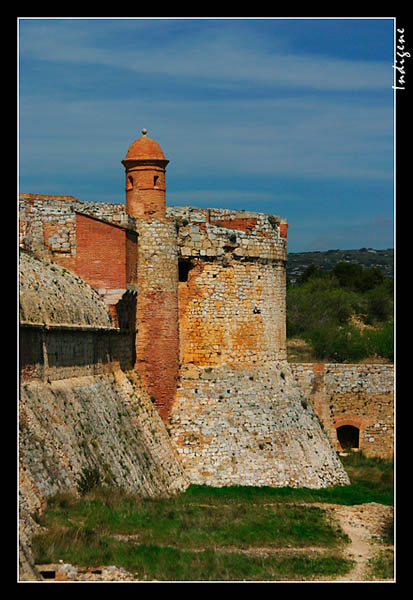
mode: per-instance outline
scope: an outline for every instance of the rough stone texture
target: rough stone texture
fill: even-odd
[[[107,329],[112,327],[111,317],[99,294],[88,285],[79,277],[54,263],[23,251],[20,255],[19,284],[20,288],[20,320],[22,324],[70,325],[103,328]]]
[[[334,448],[342,450],[337,435],[337,429],[346,424],[359,429],[359,449],[368,456],[377,456],[390,459],[394,453],[394,364],[292,364],[291,368],[297,381],[307,395],[324,426]]]
[[[52,260],[80,276],[103,296],[108,305],[115,305],[120,299],[127,288],[127,284],[136,285],[137,238],[135,228],[135,219],[126,213],[124,205],[95,202],[81,202],[71,196],[50,196],[34,194],[21,194],[19,216],[20,247]]]
[[[180,374],[180,383],[169,420],[169,429],[191,482],[216,486],[232,485],[283,486],[319,488],[350,483],[348,477],[321,427],[317,416],[293,378],[286,361],[279,361],[260,368],[212,367],[187,366]]]
[[[170,416],[171,432],[192,481],[207,481],[219,485],[238,483],[253,485],[306,485],[314,487],[349,482],[315,416],[308,421],[307,405],[293,384],[286,360],[285,298],[286,222],[279,217],[254,212],[186,207],[168,207],[161,218],[137,218],[135,224],[138,237],[136,322],[129,335],[136,329],[134,353],[123,352],[123,364],[134,363],[148,394],[153,399],[165,422]],[[129,338],[115,347],[103,337],[88,344],[96,357],[108,356],[95,362],[94,373],[105,372],[119,357],[119,347],[125,348]],[[196,369],[210,368],[215,370],[218,388],[210,383],[200,386]],[[204,436],[206,408],[211,422],[217,419],[217,435],[211,440]],[[217,460],[220,464],[219,475],[208,476]],[[236,396],[226,393],[235,380]],[[245,422],[254,421],[254,430],[245,428]],[[197,445],[203,446],[202,459],[196,452]],[[203,423],[196,435],[193,431],[196,423]],[[261,435],[267,440],[255,442],[255,437]],[[54,380],[56,376],[49,368],[49,379]],[[67,348],[76,342],[67,340]],[[76,370],[78,376],[89,373]],[[232,415],[232,402],[237,406]],[[93,361],[84,359],[87,366]],[[256,412],[251,416],[251,406]]]
[[[166,211],[175,215],[178,226],[179,276],[180,373],[178,389],[169,417],[169,429],[191,481],[211,485],[257,485],[322,487],[350,482],[320,425],[317,417],[293,378],[286,361],[285,298],[286,223],[282,218],[258,213],[217,209],[196,209],[192,207],[174,207]]]
[[[188,282],[179,282],[180,340],[180,363],[189,364],[213,365],[239,363],[249,366],[264,364],[270,360],[281,360],[286,358],[285,337],[285,298],[283,293],[284,269],[279,263],[258,264],[250,261],[242,262],[234,260],[224,265],[219,261],[205,261],[201,259],[193,259],[188,276]]]
[[[129,226],[133,223],[133,219],[129,217],[125,211],[125,206],[120,204],[97,202],[81,202],[72,196],[59,196],[35,194],[19,194],[19,222],[20,244],[27,249],[35,251],[39,254],[45,255],[64,254],[76,255],[76,215],[77,211],[100,218],[120,225]]]
[[[25,477],[31,483],[33,494],[23,496],[22,506],[30,511],[50,495],[62,490],[77,491],[78,482],[88,467],[98,469],[102,481],[145,496],[167,495],[185,489],[186,480],[164,427],[157,411],[143,389],[135,373],[118,370],[110,374],[57,380],[50,383],[35,381],[28,382],[22,385],[20,412],[20,458]]]
[[[124,373],[118,370],[111,374],[58,380],[51,383],[32,381],[22,385],[19,414],[19,494],[21,579],[32,579],[34,571],[29,542],[36,527],[31,515],[43,512],[48,497],[60,491],[78,493],[79,484],[88,481],[88,471],[94,474],[98,471],[100,481],[146,497],[169,496],[182,491],[187,487],[188,481],[160,417],[134,372]]]
[[[32,361],[42,375],[37,377],[23,370],[20,408],[19,413],[23,434],[20,438],[23,464],[27,465],[31,454],[26,455],[27,446],[37,439],[44,450],[50,440],[50,462],[61,460],[62,455],[72,457],[64,459],[66,469],[61,465],[56,470],[50,484],[42,483],[46,496],[62,486],[62,479],[73,488],[75,479],[84,465],[79,457],[84,452],[93,458],[92,462],[101,467],[103,463],[112,464],[108,458],[100,460],[92,447],[104,454],[110,446],[110,452],[115,452],[115,439],[120,452],[111,457],[117,463],[110,468],[117,483],[144,490],[148,483],[139,482],[139,473],[133,471],[133,454],[139,459],[136,468],[141,469],[140,456],[133,444],[140,444],[139,435],[132,436],[153,423],[162,453],[160,468],[168,463],[167,455],[176,456],[158,414],[136,372],[127,370],[128,377],[119,368],[116,352],[116,344],[108,344],[111,335],[119,333],[110,325],[110,316],[100,297],[86,284],[64,269],[47,261],[22,254],[20,266],[20,296],[25,325],[23,329],[40,336],[37,345],[39,359]],[[155,480],[147,489],[148,493],[164,490],[162,485]],[[35,472],[44,473],[45,466],[37,455]],[[52,328],[41,327],[37,306],[41,306],[41,316]],[[125,474],[119,466],[125,459],[125,470],[130,473],[125,484]],[[50,322],[57,314],[61,319],[61,324]],[[52,294],[56,287],[61,294]],[[74,364],[76,373],[71,370]]]
[[[162,421],[136,371],[127,370],[131,360],[123,359],[132,345],[131,337],[112,326],[110,315],[100,296],[78,277],[63,268],[48,261],[22,253],[20,265],[20,296],[23,327],[20,339],[22,368],[19,413],[19,466],[20,554],[21,580],[37,578],[31,559],[30,538],[37,527],[30,515],[43,511],[48,496],[60,491],[78,492],[79,483],[87,477],[88,469],[99,473],[100,480],[144,496],[170,495],[184,490],[189,483],[179,458]]]
[[[221,209],[197,209],[189,207],[177,207],[170,209],[170,214],[174,214],[178,224],[178,247],[180,267],[180,280],[178,289],[180,334],[180,364],[218,365],[243,364],[248,367],[286,358],[285,331],[285,276],[286,242],[280,231],[279,225],[282,219],[265,214]]]

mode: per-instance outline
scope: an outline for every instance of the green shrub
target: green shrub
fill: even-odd
[[[287,312],[287,338],[300,337],[315,345],[316,355],[320,358],[328,358],[334,360],[358,360],[371,355],[377,355],[392,359],[393,355],[392,325],[379,330],[376,335],[359,332],[350,326],[349,321],[352,316],[356,315],[368,324],[386,323],[393,315],[393,281],[376,268],[367,269],[358,264],[343,262],[336,265],[332,271],[326,272],[313,264],[308,267],[299,279],[297,285],[288,285],[286,302]]]
[[[77,481],[77,488],[80,494],[84,495],[100,485],[100,474],[98,468],[94,466],[90,467],[85,466],[82,470],[81,474]]]
[[[384,284],[371,289],[366,295],[366,308],[367,314],[365,322],[371,324],[377,321],[383,322],[391,318],[393,311],[393,298],[392,294],[389,290],[389,286]]]
[[[358,264],[345,262],[340,262],[332,269],[331,274],[336,277],[341,287],[349,289],[353,291],[363,293],[380,285],[387,279],[379,268],[374,267],[370,268],[365,268]]]
[[[306,335],[306,340],[312,345],[315,355],[319,359],[325,359],[337,362],[343,362],[358,361],[368,357],[377,356],[392,360],[394,356],[394,335],[393,322],[389,322],[377,329],[366,329],[362,331],[355,326],[350,324],[343,326],[336,326],[329,324],[315,328]]]
[[[307,338],[314,350],[316,357],[320,359],[327,359],[336,362],[341,362],[362,359],[366,354],[366,349],[365,342],[360,331],[356,327],[349,325],[342,327],[336,327],[328,325],[316,328],[308,334]]]
[[[318,279],[328,277],[328,274],[324,270],[317,266],[311,263],[305,270],[298,279],[298,284],[302,284],[306,282],[311,279]]]
[[[333,278],[311,278],[302,285],[289,288],[287,296],[287,336],[291,337],[303,335],[317,327],[336,325],[346,323],[352,314],[360,307],[360,297],[352,291],[341,289]]]
[[[363,334],[367,341],[366,344],[370,355],[376,355],[390,360],[394,360],[394,321],[390,321],[385,323],[379,328],[372,330],[365,330],[364,334]]]

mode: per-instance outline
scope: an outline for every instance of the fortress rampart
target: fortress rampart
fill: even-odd
[[[127,330],[128,314],[136,301],[130,292],[122,301],[121,328],[113,325],[111,315],[101,296],[76,275],[55,263],[23,251],[20,257],[20,310],[21,322],[20,341],[19,466],[20,558],[20,575],[22,579],[34,579],[38,577],[32,563],[30,547],[31,536],[39,528],[31,516],[43,510],[48,497],[59,492],[78,493],[80,487],[93,480],[119,487],[146,497],[170,496],[187,488],[189,481],[159,414],[133,365],[134,334]]]
[[[333,446],[339,452],[350,448],[360,450],[367,456],[377,456],[385,458],[392,458],[394,451],[394,365],[388,364],[297,364],[291,363],[291,367],[293,374],[315,409]]]
[[[350,483],[336,452],[339,429],[345,448],[351,433],[341,426],[358,427],[362,448],[387,457],[392,454],[391,372],[383,390],[378,389],[379,369],[327,366],[288,365],[286,349],[285,266],[287,255],[287,221],[279,216],[247,211],[166,206],[166,160],[158,143],[145,134],[131,144],[124,160],[126,204],[82,202],[71,196],[20,195],[20,355],[21,365],[20,446],[22,507],[26,523],[33,525],[28,515],[40,509],[48,495],[64,489],[75,491],[83,474],[94,468],[102,480],[147,495],[168,495],[184,489],[191,482],[213,485],[253,485],[325,487]]]

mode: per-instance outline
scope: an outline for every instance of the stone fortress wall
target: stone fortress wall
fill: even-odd
[[[66,487],[75,491],[83,474],[97,468],[101,478],[147,495],[168,495],[184,489],[191,482],[212,485],[255,485],[324,487],[350,483],[335,450],[337,443],[335,436],[350,410],[353,427],[359,427],[360,439],[372,438],[371,427],[380,443],[369,442],[369,452],[392,455],[390,369],[386,391],[375,397],[380,367],[359,373],[360,388],[356,395],[340,384],[356,376],[338,365],[327,365],[322,378],[319,367],[288,365],[286,352],[285,275],[287,220],[257,212],[165,206],[165,169],[167,162],[158,144],[145,135],[131,145],[123,163],[126,171],[126,205],[80,202],[72,196],[20,195],[20,273],[21,326],[20,347],[21,370],[20,443],[22,508],[26,515],[40,507],[48,495]],[[363,409],[354,405],[364,397]]]
[[[395,416],[394,395],[395,389],[394,364],[307,364],[291,363],[292,372],[315,409],[332,444],[339,452],[351,448],[360,450],[367,456],[375,456],[385,458],[392,458],[394,453],[394,424]]]
[[[146,352],[141,353],[140,374],[150,397],[154,399],[192,481],[221,485],[244,482],[254,485],[305,485],[317,487],[348,481],[329,444],[309,403],[305,401],[286,362],[285,321],[285,269],[287,224],[281,217],[250,212],[186,207],[167,207],[165,220],[137,221],[138,247],[137,274],[136,329],[131,322],[116,336],[111,337],[113,348],[116,338],[122,351],[122,365],[131,366],[139,356],[139,346],[146,337],[151,337]],[[109,252],[116,255],[116,243],[122,247],[117,225],[127,221],[119,206],[114,206],[111,213],[103,206],[105,217],[102,227],[109,228],[110,219],[116,219]],[[115,305],[108,304],[123,290],[123,302],[133,286],[128,283],[119,289],[97,288],[117,324],[119,320],[119,302]],[[81,208],[97,214],[90,202],[84,207],[69,200],[79,222]],[[175,291],[177,295],[177,331],[173,329],[174,319],[169,314]],[[165,414],[161,393],[165,390],[170,395],[174,394]],[[71,261],[76,261],[78,246],[76,236],[72,235]],[[50,218],[51,199],[47,198],[47,229],[58,216]],[[45,243],[44,230],[38,227],[38,243]],[[89,244],[96,244],[96,230],[90,232]],[[55,260],[55,250],[48,248],[49,256]],[[76,268],[82,272],[82,263],[76,263]],[[173,357],[179,339],[178,356]],[[136,333],[135,348],[131,338]],[[83,276],[93,278],[89,271]],[[162,346],[157,350],[158,339]]]
[[[48,497],[59,492],[78,493],[81,486],[97,480],[146,497],[169,496],[187,489],[189,481],[160,416],[139,377],[133,369],[133,338],[127,328],[115,327],[102,297],[79,277],[54,262],[23,251],[20,256],[20,305],[21,326],[19,344],[20,352],[19,453],[19,513],[20,575],[22,579],[38,579],[31,556],[30,541],[38,527],[31,516],[43,512]]]

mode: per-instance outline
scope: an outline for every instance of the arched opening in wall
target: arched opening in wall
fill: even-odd
[[[359,430],[357,427],[350,425],[344,425],[337,428],[337,439],[342,450],[359,449]]]
[[[178,263],[179,281],[180,282],[187,282],[188,278],[189,272],[193,267],[194,266],[190,260],[186,259],[179,259]]]

